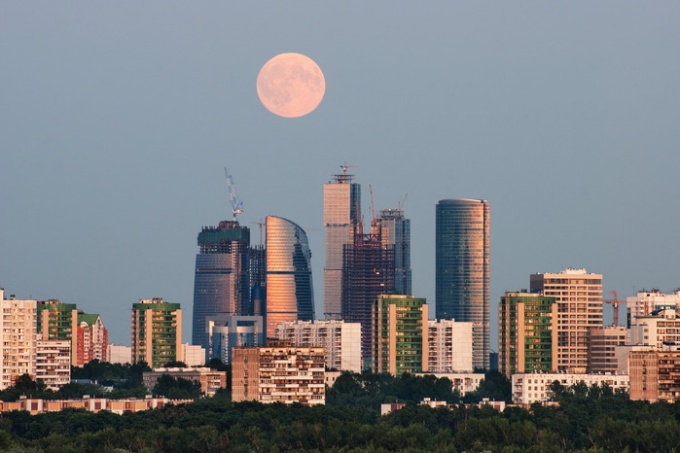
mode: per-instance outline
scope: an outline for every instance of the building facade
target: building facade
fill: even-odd
[[[132,363],[132,348],[128,346],[122,345],[109,344],[108,347],[107,358],[109,363],[129,364]]]
[[[217,227],[204,227],[198,236],[199,253],[196,257],[192,329],[192,344],[201,346],[208,349],[206,334],[206,321],[208,317],[222,313],[239,314],[250,305],[250,289],[249,260],[250,230],[235,221],[221,221]]]
[[[358,234],[352,244],[345,244],[343,252],[342,295],[342,319],[348,322],[362,324],[362,353],[363,367],[368,369],[372,365],[373,343],[372,317],[375,301],[380,294],[394,294],[395,288],[394,245],[384,245],[378,236],[370,234]]]
[[[330,369],[360,373],[362,369],[361,340],[361,324],[336,320],[330,320],[320,321],[304,321],[282,322],[276,328],[276,338],[287,342],[296,347],[325,347],[326,359],[326,368]]]
[[[291,347],[260,347],[256,348],[237,348],[233,350],[232,371],[232,402],[249,401],[257,401],[263,403],[272,403],[279,402],[285,404],[299,403],[305,405],[325,404],[325,385],[324,348],[320,347],[305,348]]]
[[[343,173],[334,175],[332,180],[324,186],[324,213],[325,247],[324,288],[324,315],[326,319],[342,319],[342,314],[343,256],[343,245],[352,244],[361,217],[360,210],[361,197],[360,184],[353,182],[355,176],[347,173],[348,166],[342,165]]]
[[[518,404],[529,405],[535,402],[547,402],[553,397],[553,393],[551,389],[552,384],[556,381],[564,388],[568,388],[581,382],[585,383],[588,388],[595,384],[601,387],[605,385],[615,391],[619,390],[628,392],[630,380],[628,374],[592,374],[570,373],[517,373],[512,375],[512,399],[513,403]]]
[[[373,336],[374,340],[373,371],[377,373],[389,373],[396,376],[405,373],[417,373],[427,369],[428,361],[428,307],[425,299],[402,295],[383,295],[378,296],[374,304],[373,319]]]
[[[680,311],[680,289],[670,293],[663,293],[657,289],[639,291],[635,296],[627,297],[627,315],[628,319],[627,326],[630,327],[632,323],[635,323],[635,318],[639,316],[650,316],[654,312],[665,309],[670,308]]]
[[[658,309],[648,315],[640,315],[635,317],[629,332],[631,345],[645,345],[660,349],[665,345],[680,345],[680,317],[678,311],[674,308]]]
[[[34,377],[43,381],[48,389],[57,391],[63,386],[70,383],[71,369],[71,341],[67,340],[37,340],[36,345],[36,368]]]
[[[304,230],[295,223],[283,218],[274,216],[266,216],[266,298],[265,328],[267,338],[274,338],[276,326],[283,321],[314,320],[314,304],[311,261],[311,253],[307,236]]]
[[[557,304],[558,313],[557,322],[558,344],[557,370],[562,372],[585,373],[588,367],[588,333],[590,328],[601,328],[603,324],[602,275],[589,273],[584,269],[575,269],[569,268],[559,273],[539,273],[530,275],[530,284],[531,292],[542,292],[544,296],[554,298]]]
[[[458,322],[452,319],[444,320],[428,320],[428,356],[427,373],[444,373],[473,372],[473,322]]]
[[[0,332],[2,341],[0,341],[0,390],[12,386],[18,377],[24,374],[35,376],[36,364],[36,340],[37,312],[37,300],[17,300],[12,296],[5,300],[4,289],[0,289],[0,301],[2,308],[2,315],[0,319]]]
[[[75,366],[81,367],[93,360],[97,360],[104,362],[108,362],[108,331],[104,326],[102,319],[98,314],[86,314],[79,310],[77,319],[76,340],[74,343],[75,353],[71,355],[75,357]]]
[[[164,375],[168,375],[176,379],[182,378],[200,384],[202,393],[207,396],[214,396],[218,390],[226,388],[227,380],[226,371],[218,371],[205,367],[184,368],[176,367],[160,367],[148,372],[143,372],[143,383],[146,389],[151,393],[157,384],[159,378]]]
[[[631,400],[643,400],[651,402],[664,401],[672,404],[680,400],[680,352],[677,347],[666,347],[662,350],[652,349],[631,351],[628,356],[628,365],[630,377],[630,390],[629,394]]]
[[[411,242],[410,231],[410,220],[405,218],[402,209],[391,209],[381,210],[378,217],[372,221],[371,229],[371,233],[379,237],[381,241],[385,246],[394,246],[395,290],[394,294],[399,294],[408,295],[412,294],[412,274],[410,260],[410,246]]]
[[[143,360],[151,367],[159,367],[171,362],[181,360],[182,344],[182,311],[179,303],[169,303],[160,298],[142,299],[137,303],[133,304],[132,313],[131,332],[132,358],[133,364]]]
[[[619,368],[617,348],[627,344],[628,340],[628,330],[623,326],[606,326],[608,327],[593,328],[589,329],[588,366],[589,373],[616,373]]]
[[[232,360],[232,352],[234,348],[256,347],[265,345],[265,330],[263,316],[251,316],[225,315],[211,318],[208,323],[208,335],[210,347],[208,358],[219,358],[225,364],[230,364]]]
[[[490,285],[489,248],[489,203],[485,200],[463,199],[447,199],[439,201],[436,208],[436,319],[455,319],[459,321],[475,323],[473,360],[474,368],[489,369],[490,342],[489,319],[490,314],[489,297]]]
[[[547,372],[556,371],[558,338],[555,326],[557,319],[557,305],[554,298],[546,297],[536,293],[516,292],[506,292],[499,305],[499,371],[507,377],[515,373]]]

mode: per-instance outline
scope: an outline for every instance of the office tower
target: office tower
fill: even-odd
[[[557,305],[554,298],[535,293],[517,292],[506,292],[499,305],[499,371],[508,378],[515,373],[548,372],[556,370],[557,354]]]
[[[283,321],[306,320],[314,320],[314,306],[311,263],[311,253],[306,234],[298,225],[286,219],[274,216],[266,216],[266,301],[265,328],[267,338],[274,338],[276,325]]]
[[[266,292],[266,251],[263,244],[259,246],[251,247],[249,251],[250,259],[250,300],[248,309],[240,314],[246,316],[264,316],[266,304],[265,298]]]
[[[207,317],[222,313],[231,314],[239,314],[244,310],[248,310],[250,294],[250,287],[248,267],[249,263],[248,251],[250,242],[250,230],[246,227],[242,226],[236,221],[221,221],[217,227],[204,227],[198,236],[199,253],[196,257],[192,333],[192,344],[201,346],[208,350],[206,334],[206,321]]]
[[[530,286],[531,292],[542,292],[544,296],[554,298],[557,304],[557,321],[558,345],[557,370],[561,372],[578,373],[586,372],[588,365],[588,329],[593,328],[599,328],[603,326],[602,281],[602,274],[590,274],[584,269],[575,269],[569,268],[559,273],[531,274],[530,279]]]
[[[218,358],[225,364],[230,364],[232,360],[232,352],[234,348],[265,346],[265,329],[263,316],[221,315],[210,319],[208,323],[208,332],[211,348],[208,352],[208,358]]]
[[[436,208],[436,319],[454,319],[458,321],[475,323],[473,347],[473,364],[475,368],[488,369],[490,348],[489,323],[490,310],[489,301],[489,205],[486,200],[464,199],[447,199],[439,201]]]
[[[619,368],[617,348],[627,344],[628,334],[627,330],[625,326],[606,326],[608,327],[593,328],[589,329],[588,366],[589,373],[616,373]]]
[[[448,373],[473,372],[473,322],[459,322],[452,319],[447,320],[428,320],[428,363],[426,371],[433,373]]]
[[[297,321],[280,323],[276,328],[276,338],[297,347],[324,347],[326,352],[326,368],[359,373],[362,371],[361,364],[361,325],[357,323],[351,323],[339,320],[327,320],[323,321]]]
[[[402,209],[391,209],[381,210],[378,217],[372,219],[371,232],[379,237],[384,245],[394,245],[395,272],[395,294],[401,294],[408,295],[412,294],[412,288],[411,284],[412,274],[410,264],[410,220],[405,218]]]
[[[12,386],[18,377],[24,374],[34,375],[36,367],[36,336],[37,314],[37,300],[17,300],[12,295],[8,301],[4,297],[4,289],[0,289],[0,300],[2,311],[0,318],[0,332],[2,341],[0,341],[0,390]]]
[[[307,405],[325,404],[325,382],[324,347],[257,347],[253,348],[237,348],[233,350],[232,371],[232,402],[251,401],[257,401],[263,403],[274,403],[278,402],[288,405],[295,403]]]
[[[394,294],[395,289],[394,268],[394,245],[384,245],[377,236],[369,234],[357,234],[352,244],[344,244],[343,249],[342,298],[342,319],[347,322],[361,323],[363,367],[368,368],[372,363],[371,357],[373,353],[372,328],[372,314],[375,301],[380,294]]]
[[[403,295],[388,295],[384,294],[378,296],[374,303],[373,320],[374,351],[373,358],[373,371],[377,373],[389,373],[396,376],[405,373],[416,373],[427,369],[428,359],[428,307],[424,298],[419,298]]]
[[[182,311],[179,303],[169,303],[160,298],[142,299],[137,303],[133,303],[131,330],[132,359],[133,363],[144,361],[151,367],[160,367],[170,362],[178,361],[182,350]]]
[[[333,175],[333,180],[324,185],[324,220],[326,240],[324,278],[324,314],[326,319],[340,319],[342,310],[343,252],[343,246],[353,242],[355,233],[362,233],[357,230],[357,226],[360,221],[360,185],[353,182],[354,175],[347,174],[348,166],[342,165],[343,174]]]

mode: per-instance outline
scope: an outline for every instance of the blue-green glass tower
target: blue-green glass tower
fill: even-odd
[[[464,322],[473,322],[473,367],[488,369],[490,348],[489,327],[490,306],[489,301],[489,207],[487,200],[467,199],[447,199],[439,201],[436,208],[436,315],[438,319],[453,319]]]

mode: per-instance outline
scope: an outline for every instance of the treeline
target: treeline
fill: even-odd
[[[629,400],[625,394],[611,392],[608,388],[577,386],[567,389],[554,387],[560,406],[546,407],[536,404],[529,409],[511,407],[500,413],[489,407],[467,407],[461,403],[451,410],[444,408],[435,409],[415,403],[425,397],[436,399],[456,398],[448,382],[431,377],[343,374],[329,391],[326,405],[313,407],[273,405],[254,403],[232,403],[227,392],[186,405],[118,416],[107,412],[91,413],[74,410],[31,416],[26,412],[7,413],[0,416],[0,451],[99,452],[129,451],[134,452],[208,452],[285,451],[308,452],[322,451],[341,452],[398,451],[421,452],[429,451],[543,452],[581,451],[604,452],[656,452],[675,451],[680,448],[680,404],[650,403]],[[381,418],[378,410],[380,403],[396,399],[408,404],[402,409]],[[492,374],[486,380],[489,388],[496,381]]]

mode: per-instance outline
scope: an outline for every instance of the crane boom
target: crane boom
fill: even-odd
[[[224,168],[229,195],[229,201],[231,205],[231,210],[233,217],[233,221],[237,221],[237,215],[244,212],[243,206],[243,202],[238,198],[232,176],[228,172],[226,167]]]

